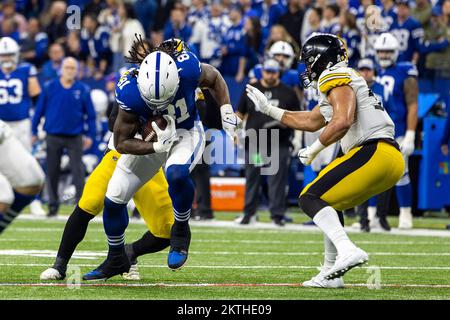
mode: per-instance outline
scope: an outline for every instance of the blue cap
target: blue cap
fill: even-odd
[[[280,66],[278,62],[274,59],[269,59],[264,62],[263,67],[262,69],[265,71],[279,72],[280,70]]]

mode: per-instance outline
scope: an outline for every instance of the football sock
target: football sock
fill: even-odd
[[[126,204],[120,204],[116,203],[105,197],[105,205],[103,215],[103,221],[105,232],[107,236],[108,243],[110,251],[119,251],[123,250],[125,241],[125,231],[128,225],[129,219],[127,208]]]
[[[399,207],[411,207],[412,205],[412,188],[410,183],[405,184],[407,185],[396,186],[396,193]]]
[[[166,171],[166,176],[169,186],[168,191],[172,201],[174,212],[175,220],[181,222],[187,222],[190,217],[191,209],[194,198],[195,190],[192,180],[189,174],[189,165],[170,165]]]
[[[324,262],[323,266],[327,268],[329,268],[333,266],[335,262],[337,254],[337,250],[335,246],[329,238],[324,234],[324,247],[325,251],[324,256]]]
[[[340,221],[336,210],[329,206],[327,206],[319,211],[314,217],[313,220],[317,226],[321,229],[337,248],[338,254],[356,247],[350,240],[347,235]]]
[[[14,191],[14,200],[7,212],[0,215],[0,233],[2,233],[10,224],[20,213],[28,204],[30,204],[33,199],[34,199],[35,195],[25,195]]]
[[[77,205],[67,221],[64,230],[58,251],[57,258],[53,267],[59,270],[65,271],[68,263],[74,252],[77,246],[83,239],[86,233],[87,228],[89,223],[94,217],[94,215],[90,214],[82,209]]]
[[[324,251],[325,249],[324,256],[324,267],[331,267],[334,265],[337,255],[337,250],[335,246],[331,240],[324,234]],[[337,212],[339,220],[342,226],[344,226],[344,216],[342,212],[339,211]]]
[[[140,239],[132,243],[132,250],[130,260],[133,260],[142,255],[149,253],[153,253],[158,252],[166,248],[170,245],[170,239],[156,237],[148,230]]]

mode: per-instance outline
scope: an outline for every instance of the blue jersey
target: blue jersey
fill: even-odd
[[[395,36],[399,43],[399,54],[397,62],[407,61],[411,62],[414,52],[420,51],[419,47],[424,35],[424,31],[421,25],[418,21],[411,17],[410,16],[407,20],[401,23],[396,19],[390,27],[390,32]]]
[[[299,74],[297,70],[290,69],[281,73],[280,80],[282,82],[287,85],[291,87],[299,87],[300,83]],[[257,80],[261,80],[262,78],[262,66],[263,65],[259,64],[254,67],[254,68],[250,70],[249,75],[252,78],[256,78]]]
[[[412,63],[402,62],[383,70],[379,70],[377,80],[383,87],[383,101],[388,102],[385,106],[386,110],[394,122],[395,124],[395,137],[402,136],[405,134],[407,125],[407,107],[404,90],[404,82],[409,77],[418,77],[418,72],[416,67]]]
[[[182,51],[175,60],[178,69],[180,81],[178,90],[174,99],[167,109],[160,113],[169,115],[176,119],[176,128],[191,129],[194,125],[194,121],[199,119],[198,113],[195,104],[195,91],[198,85],[201,72],[201,66],[199,60],[192,52]],[[135,114],[139,116],[142,122],[146,122],[151,116],[156,115],[156,112],[150,109],[140,95],[137,84],[137,69],[131,68],[122,75],[116,87],[116,99],[120,107],[124,110]]]
[[[95,61],[98,65],[100,61],[104,59],[110,61],[112,52],[111,53],[109,42],[110,35],[110,31],[108,27],[104,26],[99,26],[95,32],[93,36],[89,34],[85,28],[81,30],[80,44],[81,50],[82,55],[86,56],[90,55]]]
[[[243,26],[242,22],[237,25],[230,26],[223,36],[222,40],[222,44],[227,47],[227,54],[222,57],[222,62],[220,70],[223,75],[227,75],[234,76],[237,74],[239,67],[239,61],[241,57],[245,57],[246,53],[246,47]]]
[[[0,119],[6,121],[17,121],[29,118],[29,111],[32,105],[32,100],[28,93],[28,81],[30,77],[36,77],[37,73],[36,68],[32,65],[27,63],[23,63],[18,65],[16,69],[9,74],[5,74],[0,69]]]

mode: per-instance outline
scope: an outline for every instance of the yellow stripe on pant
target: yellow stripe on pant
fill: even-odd
[[[150,232],[157,237],[170,239],[170,231],[174,221],[172,205],[168,192],[168,185],[162,169],[160,169],[154,177],[138,190],[133,198],[137,208],[144,220]],[[78,204],[81,209],[93,215],[98,215],[103,209],[105,196],[108,184],[111,178],[120,155],[117,151],[111,150],[104,156],[102,160],[91,174],[86,182],[81,199]]]
[[[399,180],[403,174],[405,164],[401,152],[391,145],[383,141],[379,141],[369,145],[354,148],[344,156],[337,158],[333,161],[320,172],[316,179],[309,184],[302,190],[300,196],[307,192],[318,196],[336,210],[342,210],[351,208],[361,204],[373,196],[378,194],[394,186]]]

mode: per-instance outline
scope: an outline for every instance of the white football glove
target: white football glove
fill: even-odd
[[[414,151],[415,149],[415,131],[411,130],[407,130],[405,135],[401,141],[400,145],[400,149],[403,155],[406,157],[410,156]]]
[[[253,102],[255,106],[255,110],[267,115],[279,121],[280,122],[285,110],[281,109],[270,104],[266,96],[258,89],[254,87],[247,83],[246,87],[247,97]]]
[[[237,129],[241,128],[241,123],[242,121],[235,113],[231,105],[229,104],[225,104],[220,107],[221,116],[222,120],[222,126],[223,128],[227,134],[233,141],[236,134]]]
[[[312,145],[302,149],[298,152],[298,156],[300,161],[306,166],[310,165],[319,152],[325,148],[325,146],[321,143],[319,139],[317,139]]]
[[[168,152],[172,146],[174,142],[178,140],[177,132],[176,131],[175,120],[171,117],[167,115],[162,115],[167,122],[167,127],[163,130],[160,129],[154,121],[151,125],[157,136],[157,141],[153,143],[153,148],[156,153]]]

